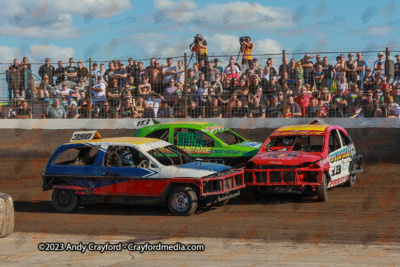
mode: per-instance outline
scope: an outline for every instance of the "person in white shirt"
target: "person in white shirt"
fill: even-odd
[[[158,110],[159,108],[161,103],[164,99],[164,97],[160,94],[155,93],[157,92],[153,92],[151,96],[152,97],[148,99],[148,103],[150,108],[153,108],[154,113],[155,117],[156,119],[157,117]]]
[[[181,61],[178,61],[178,68],[176,72],[176,83],[177,83],[181,82],[180,83],[184,84],[185,80],[185,72],[184,72],[185,70],[183,65],[183,61],[179,60]]]
[[[378,55],[378,61],[377,59],[374,63],[374,69],[377,69],[377,66],[380,61],[384,67],[385,65],[385,61],[384,54],[381,52],[379,52]]]
[[[94,99],[94,104],[99,105],[103,105],[106,99],[106,86],[102,81],[102,76],[97,76],[97,84],[95,84],[92,88],[93,95]]]
[[[167,61],[167,66],[164,66],[162,71],[164,76],[163,81],[164,87],[169,85],[169,82],[172,78],[173,80],[178,69],[177,67],[173,65],[173,60],[172,58],[168,58]]]
[[[100,65],[100,69],[95,72],[96,80],[97,82],[97,77],[99,76],[103,77],[103,76],[105,72],[105,67],[103,63],[101,64]]]
[[[59,94],[58,98],[61,99],[63,97],[68,97],[71,91],[72,93],[73,91],[73,90],[69,88],[68,87],[67,83],[63,83],[62,85],[62,89],[57,90],[58,95]]]

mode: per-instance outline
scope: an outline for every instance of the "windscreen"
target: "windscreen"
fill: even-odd
[[[315,152],[322,152],[323,148],[323,144],[324,136],[313,136],[311,135],[303,136],[297,135],[299,136],[284,136],[272,137],[266,146],[267,151],[294,151]]]
[[[215,135],[215,136],[228,145],[232,145],[241,143],[245,141],[244,139],[239,136],[235,134],[231,131],[225,131],[221,132],[217,132]]]
[[[160,163],[166,166],[177,166],[193,162],[194,160],[190,155],[178,148],[172,145],[168,146],[155,149],[149,150],[148,153],[153,157]]]

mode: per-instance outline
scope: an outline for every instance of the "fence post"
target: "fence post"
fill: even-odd
[[[88,107],[89,111],[88,109],[89,114],[88,115],[90,120],[91,116],[92,102],[92,80],[91,75],[92,73],[91,64],[92,66],[91,61],[91,57],[89,60],[89,79],[90,77],[89,82],[89,102]]]
[[[184,107],[184,116],[186,119],[187,115],[187,96],[188,98],[187,91],[188,87],[187,80],[188,76],[187,78],[187,54],[185,51],[184,55],[184,59],[185,73],[184,91],[184,102],[185,100]]]
[[[390,53],[388,47],[386,47],[386,53],[385,57],[386,55],[385,66],[385,71],[386,81],[388,84],[390,80],[389,65],[389,57]]]
[[[25,79],[24,84],[24,92],[26,98],[27,83],[28,71],[28,69],[26,68],[24,68],[24,75]]]
[[[282,82],[283,96],[283,108],[282,113],[284,112],[286,105],[286,100],[288,87],[286,81],[286,73],[287,75],[286,68],[285,58],[286,58],[285,50],[283,50],[283,73]]]

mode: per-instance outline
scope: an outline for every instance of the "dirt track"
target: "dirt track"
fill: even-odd
[[[198,213],[189,217],[171,217],[166,207],[142,207],[123,205],[93,205],[86,209],[81,208],[70,214],[58,214],[50,203],[51,191],[43,192],[41,188],[40,168],[19,170],[6,160],[2,162],[3,168],[2,177],[18,173],[20,177],[30,177],[30,179],[10,180],[1,180],[0,191],[10,194],[15,202],[16,218],[15,232],[45,232],[63,234],[75,234],[85,236],[115,234],[141,237],[145,241],[158,240],[159,238],[202,237],[256,239],[275,241],[290,241],[294,243],[356,243],[364,245],[398,243],[400,239],[400,234],[397,230],[397,225],[400,218],[400,203],[399,198],[400,186],[398,181],[400,169],[400,165],[370,164],[364,166],[364,173],[358,176],[356,186],[352,188],[338,187],[329,191],[329,200],[325,203],[319,203],[312,199],[300,199],[296,196],[270,196],[258,195],[255,201],[248,203],[236,199],[223,208],[207,209],[198,210]]]

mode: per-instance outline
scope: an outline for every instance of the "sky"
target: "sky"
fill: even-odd
[[[194,35],[201,33],[207,41],[209,53],[214,56],[238,53],[240,36],[250,36],[255,45],[255,53],[266,54],[282,53],[283,48],[286,52],[323,51],[373,51],[388,47],[392,50],[398,50],[397,45],[400,41],[397,33],[400,27],[400,17],[396,16],[400,7],[400,1],[357,1],[318,1],[226,1],[156,0],[140,1],[118,0],[73,0],[61,1],[39,0],[13,0],[2,2],[0,13],[0,62],[11,63],[14,58],[21,60],[25,55],[33,62],[43,62],[46,57],[50,57],[53,63],[58,60],[65,60],[71,57],[84,60],[90,59],[104,61],[116,58],[125,60],[132,56],[135,60],[143,60],[155,56],[162,58],[170,56],[182,56],[184,52],[190,53],[188,46],[192,43]]]

